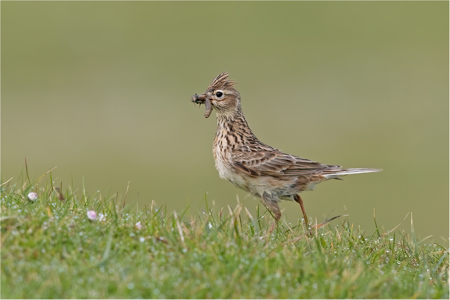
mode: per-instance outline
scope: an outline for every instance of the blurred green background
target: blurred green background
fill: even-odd
[[[326,216],[349,213],[351,222],[370,233],[374,231],[373,212],[376,208],[377,223],[389,230],[401,222],[408,212],[413,212],[415,228],[422,238],[432,234],[439,243],[448,243],[449,227],[448,94],[448,2],[2,2],[2,100],[1,104],[2,180],[19,175],[27,158],[31,176],[35,178],[54,166],[59,166],[52,174],[68,186],[81,187],[83,177],[88,193],[119,194],[123,197],[127,184],[131,180],[128,199],[138,201],[140,207],[154,200],[168,209],[182,211],[190,204],[190,213],[196,213],[205,207],[204,194],[219,207],[236,204],[236,197],[254,212],[259,202],[220,178],[214,167],[212,147],[215,131],[215,113],[208,119],[203,118],[204,106],[199,110],[189,100],[194,93],[202,93],[217,74],[225,70],[237,81],[245,114],[254,132],[262,141],[289,153],[329,164],[338,164],[348,167],[371,167],[385,169],[382,173],[347,176],[344,181],[330,181],[303,195],[310,218],[320,221]],[[282,202],[281,207],[290,222],[302,217],[297,203]],[[409,232],[409,219],[401,225]]]

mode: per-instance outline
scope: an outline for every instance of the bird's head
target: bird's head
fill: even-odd
[[[198,104],[205,104],[206,110],[205,117],[209,117],[208,110],[208,101],[213,109],[217,111],[218,116],[233,116],[236,112],[240,106],[240,94],[234,87],[235,82],[227,79],[229,75],[227,72],[223,72],[216,77],[212,82],[204,94],[200,95],[195,94],[192,98],[191,101]]]

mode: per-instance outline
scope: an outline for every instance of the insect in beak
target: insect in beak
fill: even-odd
[[[204,104],[205,106],[205,112],[204,117],[207,118],[209,117],[212,111],[212,108],[211,103],[209,98],[204,95],[205,94],[198,96],[200,95],[195,94],[191,99],[191,102],[198,104]]]

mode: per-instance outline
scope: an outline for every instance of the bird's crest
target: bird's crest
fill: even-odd
[[[212,82],[210,85],[210,89],[232,89],[235,83],[234,81],[230,80],[228,80],[229,74],[226,72],[222,72],[224,73],[219,74]]]

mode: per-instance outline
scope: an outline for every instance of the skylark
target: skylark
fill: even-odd
[[[235,82],[228,79],[229,74],[225,72],[218,75],[212,82],[204,94],[200,95],[195,94],[190,101],[199,104],[205,104],[206,109],[205,117],[209,117],[213,108],[217,114],[217,129],[213,147],[213,153],[216,167],[221,178],[228,180],[235,186],[249,192],[259,198],[272,213],[277,222],[281,216],[279,205],[280,200],[295,201],[300,204],[303,213],[306,226],[308,228],[308,221],[306,212],[303,205],[303,201],[299,194],[300,192],[313,190],[315,185],[330,179],[338,179],[342,176],[352,174],[377,172],[381,169],[363,168],[344,169],[337,165],[328,165],[285,153],[277,149],[263,143],[254,135],[247,122],[242,111],[240,94],[234,87]]]

